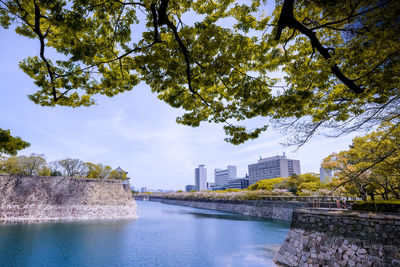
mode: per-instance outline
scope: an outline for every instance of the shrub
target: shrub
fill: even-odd
[[[364,201],[356,202],[352,204],[352,210],[363,211],[384,212],[393,212],[400,213],[400,200],[394,200],[390,201]]]
[[[278,185],[284,181],[288,179],[287,178],[277,177],[279,178],[266,179],[257,181],[256,183],[249,186],[248,189],[251,190],[272,190]]]

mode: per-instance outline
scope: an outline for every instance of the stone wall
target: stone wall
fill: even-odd
[[[61,177],[21,177],[0,175],[0,223],[34,222],[77,220],[130,218],[136,218],[136,204],[130,192],[124,189],[121,180],[107,180]]]
[[[276,262],[287,266],[400,266],[400,214],[380,214],[344,211],[312,210],[303,210],[294,211],[292,217],[291,227],[285,240],[278,252],[275,258]]]
[[[162,198],[150,197],[150,200],[168,204],[171,204],[187,206],[198,208],[208,209],[222,211],[237,213],[245,215],[290,221],[291,220],[293,209],[304,208],[312,206],[312,203],[301,202],[279,201],[251,200],[234,200],[214,199],[210,200],[206,199],[178,199]]]

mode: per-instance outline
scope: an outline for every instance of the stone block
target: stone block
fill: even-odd
[[[366,254],[367,253],[366,249],[362,248],[359,248],[357,252],[359,254]]]
[[[346,253],[348,255],[351,257],[352,256],[355,254],[355,251],[350,248],[350,249],[347,250]]]

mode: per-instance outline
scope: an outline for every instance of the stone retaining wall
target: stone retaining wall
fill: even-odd
[[[130,191],[124,189],[121,180],[106,180],[64,177],[21,177],[0,175],[0,223],[34,222],[55,221],[103,219],[136,218],[136,204]]]
[[[312,203],[300,202],[278,201],[252,200],[234,200],[214,199],[210,200],[206,199],[176,199],[164,198],[150,197],[150,201],[157,201],[162,203],[180,205],[206,209],[230,212],[253,216],[290,221],[291,220],[293,209],[304,208],[312,206]]]
[[[303,210],[294,211],[292,217],[291,227],[285,240],[278,252],[275,258],[276,262],[287,266],[400,266],[400,214],[387,214],[365,213],[345,211],[311,210]]]

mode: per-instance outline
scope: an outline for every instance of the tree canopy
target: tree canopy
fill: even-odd
[[[272,191],[276,186],[277,185],[285,181],[288,178],[276,177],[278,178],[266,179],[260,180],[253,184],[248,187],[249,190],[267,190]]]
[[[30,146],[30,144],[24,141],[19,137],[15,137],[11,135],[10,130],[4,130],[0,128],[0,154],[16,155],[18,150],[21,150]]]
[[[96,164],[88,162],[84,162],[79,159],[75,159],[67,158],[60,160],[47,163],[44,154],[32,154],[29,156],[20,155],[20,156],[0,157],[0,173],[6,173],[12,175],[37,176],[57,176],[78,177],[102,179],[118,179],[123,180],[127,179],[127,172],[123,171],[119,168],[113,170],[111,166],[100,164],[102,163]]]
[[[18,175],[33,176],[38,175],[45,176],[49,176],[51,172],[49,168],[46,165],[46,161],[44,155],[38,154],[32,154],[29,156],[23,156],[13,157],[15,156],[0,159],[0,172],[5,172],[9,174]]]
[[[38,91],[28,97],[36,103],[45,106],[89,106],[95,104],[95,95],[101,94],[111,96],[130,90],[143,80],[159,98],[173,107],[187,110],[176,122],[196,127],[203,121],[222,123],[228,136],[226,140],[236,144],[255,138],[271,124],[277,123],[287,131],[292,130],[293,143],[302,144],[317,132],[335,136],[389,122],[396,128],[399,124],[400,41],[399,0],[349,0],[328,1],[316,0],[277,0],[271,14],[265,1],[254,0],[247,4],[231,0],[206,1],[202,0],[140,0],[135,2],[127,0],[1,0],[0,5],[0,23],[4,28],[13,27],[18,34],[37,40],[40,48],[36,56],[28,58],[20,63],[21,69],[35,81]],[[247,129],[244,120],[260,116],[266,118],[264,123],[252,129]],[[277,79],[275,74],[281,71],[284,77]]]
[[[368,195],[374,200],[376,195],[384,200],[395,198],[400,200],[400,128],[393,129],[392,125],[384,125],[377,130],[363,137],[354,138],[349,150],[338,153],[334,153],[325,159],[323,164],[324,168],[335,170],[335,175],[338,179],[339,185],[349,185],[355,187],[361,197],[366,200]]]

